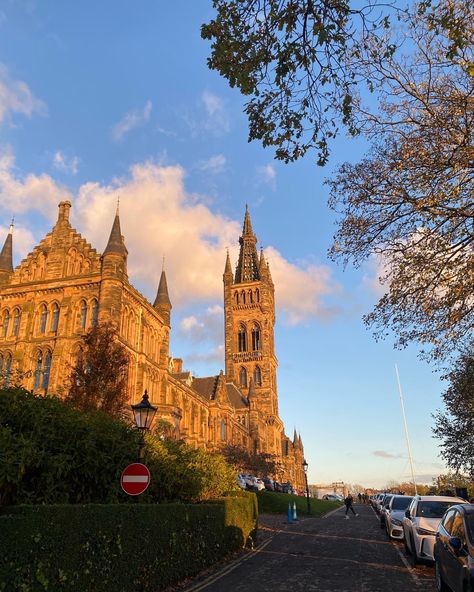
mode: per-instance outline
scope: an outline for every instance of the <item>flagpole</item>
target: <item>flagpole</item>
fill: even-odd
[[[397,364],[395,364],[395,367],[397,379],[401,408],[405,431],[407,445],[410,465],[411,469],[412,479],[414,484],[415,492],[415,496],[417,493],[417,484],[415,479],[415,475],[413,462],[410,442],[407,424],[403,397],[398,368]]]

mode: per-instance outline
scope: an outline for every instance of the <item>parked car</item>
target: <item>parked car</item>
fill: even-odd
[[[342,497],[336,494],[324,494],[322,498],[323,500],[334,501],[339,501],[337,502],[343,501]]]
[[[423,560],[433,561],[433,549],[435,541],[435,535],[438,527],[444,514],[451,506],[464,503],[465,499],[443,496],[415,496],[406,512],[402,522],[404,543],[406,554],[411,555],[413,567]]]
[[[265,490],[265,485],[262,479],[258,478],[254,478],[254,483],[253,487],[255,491],[260,491]]]
[[[383,501],[380,506],[380,526],[383,530],[384,529],[386,525],[386,517],[388,509],[389,506],[391,501],[394,496],[392,494],[388,494],[384,496]]]
[[[274,482],[271,478],[267,477],[263,477],[262,480],[265,486],[265,489],[269,491],[274,491]]]
[[[274,481],[274,491],[280,493],[284,492],[283,491],[282,484],[280,482]]]
[[[435,569],[437,590],[441,592],[474,592],[474,504],[464,504],[451,507],[445,514],[437,530],[434,548]]]
[[[292,486],[290,482],[286,482],[281,484],[282,488],[282,493],[292,493]]]
[[[413,500],[413,496],[393,495],[390,502],[385,515],[385,525],[387,534],[389,538],[403,540],[403,531],[402,522],[405,515],[405,512]]]
[[[247,487],[246,481],[243,475],[242,474],[238,474],[237,477],[237,485],[242,489],[246,489]]]

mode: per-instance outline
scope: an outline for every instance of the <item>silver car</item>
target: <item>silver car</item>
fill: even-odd
[[[413,496],[397,495],[393,495],[390,501],[390,503],[385,513],[385,526],[388,537],[394,539],[403,540],[403,531],[402,522],[405,516],[405,512],[413,500]]]
[[[444,514],[452,505],[465,503],[465,499],[443,496],[415,496],[406,512],[402,523],[403,531],[403,536],[406,553],[411,556],[413,567],[423,560],[432,562],[436,531]]]

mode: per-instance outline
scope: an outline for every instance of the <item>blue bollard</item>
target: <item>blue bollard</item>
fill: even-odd
[[[293,502],[292,519],[293,521],[297,521],[298,520],[296,508],[296,504],[297,503]]]
[[[289,503],[288,508],[287,519],[288,517],[288,522],[290,525],[293,521],[293,512],[291,507],[291,503]]]

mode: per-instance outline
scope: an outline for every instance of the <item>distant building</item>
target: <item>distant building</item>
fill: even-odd
[[[298,488],[304,488],[303,456],[304,452],[301,437],[295,433],[292,440],[285,435],[283,423],[278,414],[277,363],[274,348],[275,305],[273,284],[269,266],[262,252],[258,255],[249,213],[245,212],[238,264],[234,275],[228,253],[224,273],[225,347],[225,371],[211,377],[197,378],[183,369],[182,360],[170,358],[171,303],[164,269],[161,275],[156,297],[152,304],[129,283],[127,272],[127,252],[117,210],[107,245],[101,256],[69,223],[70,201],[59,203],[59,214],[55,226],[21,263],[13,270],[13,230],[12,226],[0,254],[0,372],[7,383],[16,368],[26,374],[26,387],[40,393],[59,393],[80,350],[81,338],[95,322],[112,321],[118,326],[120,340],[130,356],[128,380],[130,403],[138,402],[146,388],[152,402],[158,406],[158,416],[169,424],[170,435],[196,446],[214,449],[225,443],[238,444],[252,451],[275,455],[281,468],[278,479],[291,481]]]

